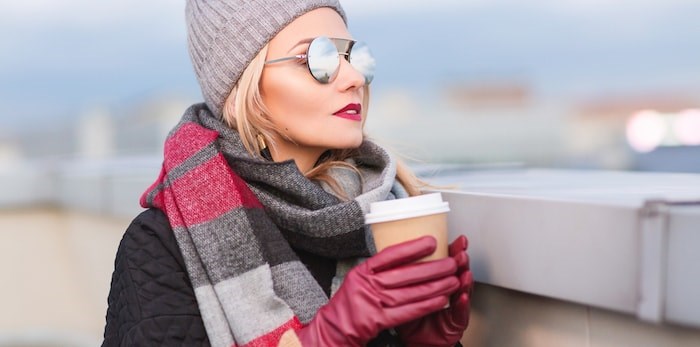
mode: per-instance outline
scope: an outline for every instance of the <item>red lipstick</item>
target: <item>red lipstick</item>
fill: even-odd
[[[358,121],[362,121],[361,108],[361,104],[357,103],[350,103],[332,115],[351,120]]]

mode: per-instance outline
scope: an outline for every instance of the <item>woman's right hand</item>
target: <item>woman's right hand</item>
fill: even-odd
[[[420,259],[433,253],[437,244],[433,237],[428,236],[389,247],[354,268],[349,272],[338,290],[328,303],[320,309],[310,323],[297,332],[303,346],[363,346],[381,331],[416,319],[441,309],[448,303],[448,296],[460,287],[460,282],[456,275],[457,265],[454,259],[450,257],[433,261],[415,263]]]

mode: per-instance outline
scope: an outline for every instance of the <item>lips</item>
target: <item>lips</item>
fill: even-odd
[[[361,121],[362,117],[361,112],[361,104],[357,103],[350,103],[344,107],[333,114],[335,116],[351,120],[357,121]]]

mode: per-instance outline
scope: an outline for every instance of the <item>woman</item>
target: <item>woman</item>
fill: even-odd
[[[456,346],[468,322],[468,294],[472,284],[464,236],[452,242],[449,258],[428,262],[414,262],[435,250],[435,240],[428,236],[375,252],[363,219],[370,202],[419,194],[417,180],[378,146],[364,138],[363,127],[367,114],[368,84],[373,79],[374,62],[365,45],[351,40],[340,3],[332,0],[281,1],[254,1],[190,0],[186,8],[190,54],[206,103],[191,106],[166,140],[162,175],[144,194],[140,203],[149,209],[137,217],[128,228],[117,252],[103,345],[175,345],[256,346],[300,345],[307,346]]]

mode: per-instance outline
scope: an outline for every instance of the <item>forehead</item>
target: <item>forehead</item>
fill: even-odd
[[[270,51],[286,51],[293,47],[301,40],[322,36],[341,38],[352,38],[341,16],[334,10],[330,8],[320,8],[309,12],[297,18],[279,32],[270,42],[269,47]]]

